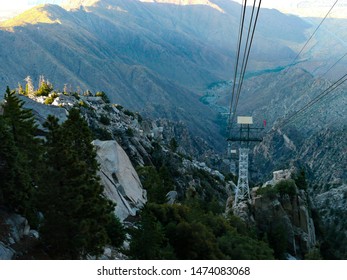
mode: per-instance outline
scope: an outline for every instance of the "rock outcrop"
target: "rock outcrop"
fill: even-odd
[[[11,260],[13,257],[15,252],[10,248],[2,242],[0,242],[0,260]]]
[[[259,232],[270,239],[276,239],[275,242],[282,242],[285,251],[296,258],[301,259],[317,245],[314,222],[310,213],[308,197],[306,191],[298,189],[293,180],[287,179],[290,170],[282,170],[274,173],[274,178],[266,183],[262,188],[253,188],[250,202],[241,202],[238,206],[233,208],[233,213],[242,219],[248,224],[256,227]],[[289,189],[284,191],[276,189],[276,184],[280,182],[286,182],[292,186],[292,193]],[[273,240],[269,240],[270,245]]]
[[[26,247],[20,245],[23,240],[27,238],[37,239],[39,234],[35,231],[31,230],[27,219],[17,214],[11,213],[1,210],[0,213],[0,260],[9,260],[19,256],[24,253]]]
[[[331,189],[326,190],[314,197],[313,204],[314,209],[318,214],[319,220],[318,220],[320,232],[323,240],[327,241],[329,242],[321,246],[322,248],[328,252],[323,252],[323,257],[330,259],[347,259],[347,226],[346,222],[347,216],[347,185],[343,184],[342,186],[330,186]]]
[[[100,165],[100,171],[99,173],[101,181],[105,188],[105,194],[108,198],[116,203],[115,212],[120,219],[122,221],[129,216],[135,216],[137,211],[145,204],[147,200],[146,191],[143,189],[139,178],[127,155],[120,145],[115,141],[104,141],[96,140],[92,142],[96,148],[97,154],[97,159]]]
[[[63,108],[55,106],[48,106],[30,98],[23,95],[18,95],[19,98],[25,102],[24,107],[28,109],[31,109],[34,115],[38,125],[39,125],[39,129],[43,129],[43,125],[46,121],[48,116],[52,115],[58,118],[60,122],[64,122],[67,118],[67,110]]]
[[[258,228],[265,232],[277,227],[283,227],[287,240],[287,249],[290,254],[296,257],[301,258],[313,248],[316,244],[315,228],[312,217],[310,217],[306,195],[305,191],[300,191],[297,195],[291,197],[287,194],[282,196],[278,195],[274,197],[266,196],[267,195],[256,196],[253,200],[254,217]]]

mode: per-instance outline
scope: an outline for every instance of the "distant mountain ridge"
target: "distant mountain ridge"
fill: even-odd
[[[185,6],[186,5],[205,5],[216,9],[220,11],[223,11],[218,5],[213,2],[215,1],[203,0],[139,0],[140,2],[147,3],[151,3],[168,4]],[[81,7],[79,6],[89,7],[87,6],[92,6],[104,1],[96,0],[67,0],[61,5],[65,8],[70,9],[75,9]]]
[[[4,67],[0,69],[0,91],[4,91],[7,84],[14,89],[20,81],[24,85],[23,79],[30,75],[37,86],[39,75],[44,75],[58,88],[62,89],[65,84],[71,89],[78,91],[86,90],[107,92],[113,102],[122,104],[130,109],[155,118],[167,118],[175,121],[179,120],[187,123],[190,129],[209,141],[218,150],[224,149],[225,141],[219,132],[218,114],[199,100],[210,85],[220,81],[230,81],[233,76],[240,8],[238,4],[230,0],[192,1],[165,0],[161,1],[117,0],[68,1],[71,9],[67,10],[57,5],[38,6],[6,22],[0,24],[0,61]],[[259,21],[246,77],[251,77],[255,72],[258,78],[271,69],[276,80],[276,73],[291,63],[301,45],[306,42],[308,29],[313,27],[298,17],[285,15],[275,10],[262,9]],[[315,52],[309,53],[303,65],[313,71],[318,64],[309,57],[316,57],[321,50],[317,47]],[[253,107],[247,103],[239,105]],[[278,91],[275,85],[273,91]],[[268,93],[267,98],[273,98]]]
[[[39,75],[44,75],[58,88],[62,89],[65,84],[76,90],[103,90],[108,93],[112,102],[120,103],[135,111],[153,116],[185,121],[192,130],[207,138],[217,149],[225,145],[216,122],[217,115],[198,100],[208,86],[216,81],[231,79],[233,72],[233,63],[235,52],[240,6],[232,1],[220,0],[213,1],[223,12],[208,5],[176,5],[164,3],[117,0],[73,1],[69,5],[85,4],[84,8],[73,9],[68,11],[57,5],[46,5],[37,7],[27,12],[25,18],[30,19],[30,14],[35,16],[32,22],[23,23],[21,15],[0,25],[0,62],[7,67],[0,69],[0,85],[2,92],[7,84],[13,88],[29,74],[37,85]],[[310,26],[298,18],[282,15],[276,11],[264,10],[264,21],[259,23],[259,31],[253,51],[253,57],[249,69],[262,69],[288,63],[295,54],[287,45],[302,43],[305,38],[305,29]],[[273,20],[282,22],[281,26],[274,24]],[[281,37],[280,41],[276,38],[275,34]]]

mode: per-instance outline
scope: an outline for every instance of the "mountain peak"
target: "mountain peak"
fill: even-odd
[[[71,8],[71,9],[80,7],[81,6],[91,6],[100,1],[98,0],[66,0],[63,4],[62,6],[65,8]]]
[[[168,4],[173,5],[187,6],[190,5],[203,5],[211,7],[221,12],[225,12],[218,5],[208,0],[132,0],[134,1],[146,3]],[[64,8],[69,9],[75,9],[84,6],[84,7],[93,6],[99,3],[102,4],[106,4],[110,5],[115,4],[115,5],[120,3],[118,2],[122,2],[124,1],[114,0],[68,0],[63,4]]]
[[[217,11],[223,12],[223,10],[216,4],[208,0],[138,0],[141,2],[157,3],[164,4],[168,4],[185,6],[190,5],[204,5],[209,6],[213,8],[219,10]]]
[[[6,21],[0,23],[0,28],[10,28],[28,25],[29,24],[33,25],[34,24],[43,23],[48,24],[61,23],[58,19],[54,17],[52,11],[53,13],[54,8],[57,7],[61,9],[60,7],[56,5],[47,4],[43,4],[35,7],[26,11],[23,13],[13,18]]]

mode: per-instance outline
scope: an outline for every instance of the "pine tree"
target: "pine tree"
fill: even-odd
[[[18,84],[18,92],[19,94],[24,95],[26,94],[25,90],[24,90],[22,85],[19,83]]]
[[[16,198],[15,191],[16,193],[15,187],[14,189],[15,183],[14,181],[16,176],[15,165],[17,155],[17,151],[15,148],[13,138],[10,132],[9,127],[2,116],[0,116],[0,205],[9,206],[16,204],[13,200]]]
[[[27,82],[26,85],[26,91],[25,89],[26,95],[31,96],[34,94],[34,88],[32,80],[30,76],[27,76],[25,80]]]
[[[146,260],[153,259],[163,259],[163,246],[166,242],[164,230],[161,225],[150,212],[145,209],[141,212],[141,220],[137,223],[136,227],[131,229],[130,233],[132,237],[131,239],[130,248],[128,252],[129,256],[134,259]]]
[[[84,258],[90,255],[99,255],[106,244],[110,242],[108,232],[113,232],[109,229],[110,224],[114,224],[114,204],[103,196],[103,188],[100,184],[97,174],[98,167],[95,149],[92,143],[92,135],[86,123],[75,108],[69,112],[68,120],[60,126],[57,119],[49,116],[46,126],[49,130],[46,144],[47,148],[45,182],[40,191],[41,210],[44,216],[44,221],[41,228],[41,237],[51,257],[57,259],[77,259]],[[118,234],[124,238],[124,232]],[[114,231],[112,238],[116,238]]]
[[[308,186],[308,184],[306,178],[305,170],[303,169],[302,168],[297,176],[296,175],[295,182],[299,189],[307,190]]]
[[[51,84],[43,78],[43,79],[44,80],[40,81],[40,85],[36,93],[34,94],[37,96],[47,96],[53,91],[53,87],[52,84]]]
[[[6,162],[6,167],[7,171],[2,180],[1,186],[4,197],[4,204],[9,208],[24,215],[32,211],[32,204],[34,185],[38,178],[38,167],[40,156],[40,145],[39,140],[35,138],[36,127],[33,115],[30,110],[23,108],[24,102],[19,99],[14,92],[7,87],[3,107],[1,145],[3,156]]]
[[[37,126],[36,126],[34,118],[32,111],[23,107],[24,101],[20,100],[16,95],[15,91],[11,91],[8,86],[5,95],[5,101],[3,107],[3,115],[10,125],[16,144],[23,144],[22,140],[28,140],[24,138],[32,138],[35,134]]]

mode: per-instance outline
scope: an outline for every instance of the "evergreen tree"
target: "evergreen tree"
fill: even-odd
[[[299,189],[302,189],[307,190],[308,186],[308,184],[306,178],[305,170],[303,169],[302,168],[297,176],[296,175],[295,182]]]
[[[30,139],[30,142],[38,142],[33,140],[37,127],[35,123],[34,117],[31,110],[23,108],[24,101],[20,100],[14,91],[12,91],[7,87],[5,95],[5,101],[3,107],[3,116],[8,122],[11,128],[12,133],[16,144],[22,146],[24,143],[27,144],[25,141]]]
[[[108,97],[105,92],[102,91],[100,92],[101,91],[97,92],[95,96],[97,97],[101,97],[105,103],[110,103],[110,101]]]
[[[273,259],[273,252],[266,243],[258,240],[256,236],[240,219],[232,218],[227,219],[223,216],[214,214],[212,212],[206,213],[198,204],[192,205],[175,205],[148,203],[141,211],[140,216],[140,220],[135,228],[131,229],[130,233],[131,237],[129,255],[131,258],[140,259]]]
[[[18,84],[18,92],[19,94],[24,95],[26,94],[25,90],[24,90],[22,85],[19,83]]]
[[[163,228],[161,225],[150,212],[144,209],[141,214],[141,219],[138,223],[136,228],[131,229],[130,232],[132,236],[130,245],[130,249],[128,252],[129,256],[134,259],[146,260],[153,259],[164,259],[167,250],[163,249],[163,247],[167,248],[166,241]]]
[[[36,96],[48,96],[53,90],[53,86],[49,83],[44,80],[41,83],[39,88],[36,93]]]
[[[1,128],[2,129],[1,138],[1,147],[5,163],[6,174],[3,175],[1,185],[4,202],[7,207],[15,211],[25,215],[33,210],[32,202],[33,198],[34,185],[38,178],[38,167],[40,160],[40,145],[39,140],[35,138],[36,126],[33,115],[31,111],[23,108],[24,101],[19,100],[16,94],[7,87],[5,97],[5,101],[3,105],[3,112]]]
[[[27,82],[26,85],[26,89],[25,91],[26,95],[31,96],[34,94],[34,88],[32,80],[30,76],[27,76],[25,80]]]
[[[15,162],[16,164],[17,151],[15,148],[13,138],[11,133],[9,127],[2,116],[0,116],[0,205],[10,206],[18,204],[13,200],[16,198],[15,194],[16,190],[14,189],[15,183],[14,181],[16,177],[16,170]]]
[[[46,126],[49,130],[46,144],[47,148],[45,182],[41,189],[40,194],[41,209],[45,217],[41,229],[41,237],[51,257],[57,259],[77,259],[84,258],[88,255],[97,255],[101,254],[105,245],[110,242],[108,234],[112,233],[112,243],[120,244],[125,232],[120,231],[118,241],[115,232],[110,229],[110,225],[115,225],[113,210],[115,205],[105,198],[97,175],[98,165],[95,158],[96,154],[92,141],[92,135],[86,123],[75,108],[69,112],[68,120],[60,126],[57,119],[51,116],[47,119]]]
[[[174,138],[172,138],[169,143],[169,145],[170,149],[174,152],[176,152],[178,147],[179,147],[177,140]]]

